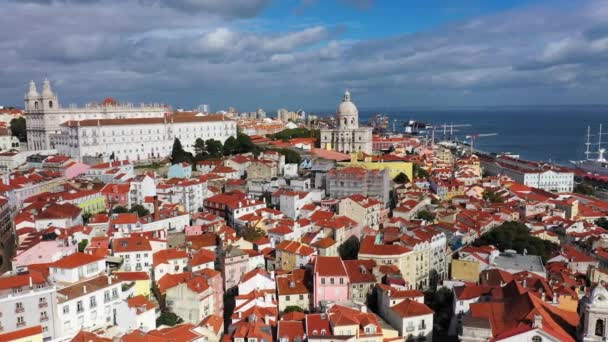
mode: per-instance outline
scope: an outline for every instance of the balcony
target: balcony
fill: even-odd
[[[40,320],[40,322],[45,322],[49,320],[48,316],[44,316],[46,317],[41,317]]]
[[[19,307],[15,309],[15,313],[20,313],[24,312],[24,308],[23,307]]]
[[[42,302],[44,303],[39,303],[39,308],[44,308],[48,307],[48,303],[46,302]]]
[[[426,329],[426,325],[424,324],[422,324],[418,326],[418,330],[424,330]]]
[[[23,321],[21,322],[17,322],[16,326],[17,326],[18,328],[23,327],[27,324]]]
[[[413,326],[407,326],[406,328],[406,332],[413,332],[415,329],[415,327]]]

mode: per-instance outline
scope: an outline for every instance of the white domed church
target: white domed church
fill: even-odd
[[[351,100],[351,95],[349,91],[346,91],[342,101],[337,108],[336,118],[338,125],[336,129],[321,129],[320,135],[321,137],[321,148],[332,150],[344,153],[354,153],[363,152],[367,154],[372,154],[372,127],[359,127],[358,114],[357,108]]]

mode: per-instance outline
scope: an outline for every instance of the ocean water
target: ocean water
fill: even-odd
[[[460,127],[454,134],[458,140],[464,140],[467,134],[498,133],[494,136],[476,138],[475,147],[486,152],[510,152],[528,160],[550,161],[561,164],[566,165],[572,160],[579,160],[584,158],[587,126],[591,126],[592,134],[597,133],[599,124],[603,124],[603,139],[606,143],[604,147],[608,147],[608,106],[567,106],[565,107],[539,107],[527,108],[513,107],[442,110],[415,109],[399,110],[376,110],[372,109],[360,110],[360,122],[366,122],[374,113],[381,113],[391,118],[391,129],[393,119],[398,119],[397,128],[406,120],[411,119],[435,125],[452,124],[470,124],[472,127]],[[436,138],[441,138],[444,130],[436,129]],[[597,135],[591,137],[592,141],[597,141]]]

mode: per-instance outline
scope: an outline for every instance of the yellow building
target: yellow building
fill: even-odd
[[[134,296],[144,295],[147,299],[150,295],[151,283],[150,278],[147,272],[116,272],[112,274],[116,280],[124,282],[128,286],[134,286]]]
[[[404,246],[395,244],[391,245],[385,245],[374,236],[365,236],[361,242],[358,258],[360,260],[374,260],[378,266],[390,265],[394,265],[399,269],[408,289],[416,289],[416,270],[420,268],[420,260],[416,260],[415,256],[417,253]]]
[[[382,170],[389,169],[391,179],[393,179],[400,173],[404,173],[411,181],[413,178],[413,163],[411,162],[394,161],[386,162],[372,162],[370,157],[366,157],[363,161],[359,161],[356,154],[352,154],[350,162],[338,162],[338,167],[361,167],[370,170]]]
[[[455,280],[467,281],[472,282],[477,282],[479,279],[480,270],[479,263],[475,261],[469,261],[465,260],[453,259],[451,263],[451,278]]]

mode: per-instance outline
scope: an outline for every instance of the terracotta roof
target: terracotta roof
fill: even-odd
[[[150,280],[150,275],[146,272],[115,272],[111,275],[118,281],[129,281],[146,280]]]
[[[212,262],[215,262],[216,258],[216,253],[203,248],[202,248],[197,251],[197,252],[193,254],[189,262],[190,266],[196,266]]]
[[[106,288],[115,284],[108,280],[108,276],[103,275],[92,279],[82,282],[57,290],[59,303],[81,297],[99,290]]]
[[[403,301],[391,307],[392,310],[401,317],[414,317],[423,315],[434,314],[433,310],[426,305],[422,303],[420,303],[415,300],[408,299],[404,299]]]
[[[314,273],[320,276],[342,276],[346,277],[348,275],[343,262],[340,257],[325,256],[317,256],[315,260]]]
[[[171,264],[170,260],[177,259],[187,259],[188,255],[186,251],[182,250],[174,249],[166,249],[158,251],[153,254],[153,266],[155,267],[161,264]]]
[[[105,259],[103,256],[94,255],[83,253],[77,252],[62,258],[56,261],[49,266],[52,267],[67,269],[72,269]]]
[[[302,269],[294,269],[291,274],[287,274],[281,275],[276,277],[276,282],[277,294],[280,296],[284,295],[301,294],[305,294],[312,293],[312,291],[309,287],[309,285],[306,280],[306,271]]]
[[[297,340],[301,341],[305,340],[306,335],[304,329],[304,323],[301,321],[286,321],[282,320],[278,322],[277,334],[277,338],[281,341],[293,342]]]
[[[112,239],[112,249],[114,253],[125,253],[141,251],[152,251],[152,248],[148,239],[140,236],[133,236],[135,237],[118,238]]]
[[[233,121],[224,115],[208,115],[204,116],[184,115],[173,115],[169,117],[137,118],[111,119],[90,119],[77,121],[75,120],[71,120],[63,123],[62,126],[72,127],[85,126],[103,126],[126,125],[164,124],[168,122],[179,123],[202,122]]]
[[[35,326],[26,328],[2,334],[0,334],[0,341],[13,341],[30,337],[42,334],[42,326],[37,325]]]
[[[376,283],[376,278],[373,273],[373,269],[376,265],[375,261],[371,260],[344,260],[343,262],[347,272],[349,280],[349,283]]]
[[[30,278],[32,278],[32,284],[42,284],[46,283],[46,279],[41,275],[37,273],[31,273],[29,274],[6,276],[0,277],[0,290],[4,290],[8,289],[21,287],[29,285]]]
[[[154,310],[156,306],[154,303],[144,296],[143,295],[139,295],[131,298],[126,299],[128,307],[132,308],[136,308],[137,312],[137,314],[141,314],[150,310]]]
[[[101,337],[91,332],[86,332],[88,331],[81,330],[70,341],[71,342],[112,342],[112,339],[108,338]]]

